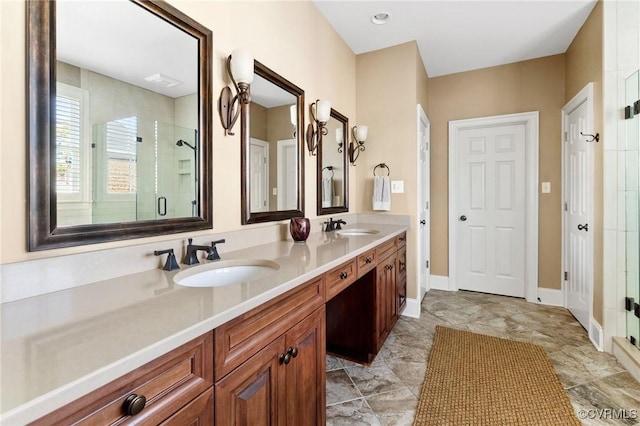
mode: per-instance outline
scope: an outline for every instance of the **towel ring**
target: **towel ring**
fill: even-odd
[[[334,167],[332,166],[327,166],[323,168],[322,171],[326,170],[324,169],[331,171],[331,178],[335,177],[334,176]]]
[[[390,174],[390,170],[388,166],[384,163],[380,163],[374,167],[373,174],[375,178],[376,174],[376,170],[379,168],[386,168],[387,170],[387,176],[391,175]]]

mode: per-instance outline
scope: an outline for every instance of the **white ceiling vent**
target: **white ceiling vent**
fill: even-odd
[[[172,87],[183,84],[183,82],[165,75],[160,73],[157,73],[152,75],[144,78],[148,81],[159,85],[167,88]]]

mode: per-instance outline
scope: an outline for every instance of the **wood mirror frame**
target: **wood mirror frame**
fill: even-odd
[[[172,6],[160,0],[153,1],[131,0],[145,10],[194,37],[198,44],[198,116],[200,157],[198,190],[200,208],[197,216],[167,219],[66,226],[57,226],[57,196],[56,191],[55,160],[56,46],[56,3],[52,1],[29,0],[27,4],[27,46],[28,158],[29,187],[28,200],[28,251],[34,251],[144,237],[212,228],[211,165],[211,65],[212,35],[211,31]]]
[[[297,208],[290,210],[278,210],[262,212],[251,212],[250,188],[251,176],[249,167],[250,163],[250,104],[241,104],[241,185],[241,221],[243,225],[248,224],[282,220],[304,216],[304,161],[305,147],[303,135],[304,123],[304,90],[295,85],[261,63],[255,59],[254,64],[254,73],[295,96],[297,109],[297,129],[296,136],[298,149],[297,158],[298,165],[297,182],[298,193]]]
[[[348,142],[350,133],[349,130],[348,118],[332,108],[329,116],[342,124],[343,139],[342,146],[342,152],[343,184],[342,190],[343,192],[343,202],[341,206],[322,207],[323,163],[323,145],[327,136],[324,136],[317,149],[317,215],[323,215],[347,212],[349,211],[349,184],[348,186],[349,173]],[[331,148],[331,143],[327,145]]]

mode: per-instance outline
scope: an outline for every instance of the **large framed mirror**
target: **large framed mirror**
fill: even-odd
[[[31,251],[211,228],[211,62],[212,32],[164,1],[118,0],[106,2],[51,1],[29,0],[27,21],[29,181],[29,213],[28,247]]]
[[[304,91],[258,61],[254,61],[254,79],[250,87],[251,103],[241,107],[241,118],[242,224],[247,224],[287,219],[304,215],[304,143],[303,139],[304,113]]]
[[[348,148],[348,118],[332,108],[327,126],[328,132],[322,139],[318,147],[317,162],[317,214],[321,215],[348,212],[348,179],[349,171]]]

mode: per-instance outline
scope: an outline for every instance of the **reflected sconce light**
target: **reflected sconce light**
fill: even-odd
[[[237,120],[241,109],[241,104],[248,104],[251,102],[250,91],[250,86],[254,77],[254,58],[249,52],[239,49],[235,49],[227,59],[226,64],[227,73],[231,80],[236,91],[236,95],[232,97],[232,91],[227,85],[222,89],[218,103],[220,119],[226,135],[235,135],[231,131]]]
[[[355,166],[355,162],[359,156],[360,152],[366,150],[364,145],[367,137],[368,131],[368,126],[361,125],[359,126],[354,126],[352,129],[353,141],[349,145],[349,159],[351,163]]]
[[[297,134],[297,106],[298,105],[294,104],[290,106],[290,121],[293,126],[294,129],[293,134],[293,138],[296,138]]]
[[[315,103],[310,104],[310,112],[312,119],[307,128],[306,139],[308,149],[311,155],[316,155],[317,146],[322,142],[322,137],[327,135],[328,131],[326,127],[326,124],[330,117],[331,107],[331,102],[324,100],[316,100]]]
[[[338,145],[338,152],[341,153],[343,152],[344,139],[343,130],[340,126],[336,130],[336,142]]]

